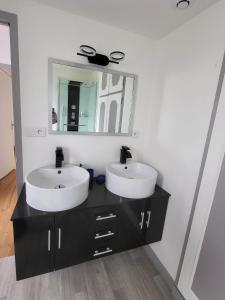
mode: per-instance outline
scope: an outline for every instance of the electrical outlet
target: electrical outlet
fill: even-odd
[[[45,137],[46,135],[46,128],[44,127],[27,127],[26,130],[26,136],[31,137]]]

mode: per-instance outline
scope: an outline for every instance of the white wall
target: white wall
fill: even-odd
[[[137,138],[81,136],[61,136],[49,135],[45,138],[29,138],[23,135],[24,172],[25,176],[30,170],[54,161],[54,150],[57,145],[61,145],[66,148],[66,161],[81,162],[93,167],[102,172],[106,163],[119,158],[119,149],[122,144],[131,146],[137,159],[147,161],[157,168],[160,174],[159,183],[172,194],[169,205],[164,233],[163,241],[152,246],[154,251],[173,277],[175,277],[178,265],[195,188],[212,107],[225,43],[225,20],[224,16],[225,6],[224,0],[195,18],[156,44],[143,37],[64,12],[24,0],[0,0],[1,9],[18,14],[19,24],[20,69],[21,85],[22,117],[23,132],[26,126],[47,126],[48,91],[47,64],[48,56],[86,64],[85,59],[75,54],[81,44],[86,43],[92,45],[100,52],[107,54],[116,49],[122,49],[126,54],[126,60],[118,66],[110,65],[110,67],[127,72],[136,73],[138,77],[137,101],[134,128],[138,132]]]
[[[222,1],[201,14],[162,40],[158,42],[156,50],[156,60],[154,80],[154,90],[150,98],[149,115],[149,123],[146,129],[146,142],[144,159],[158,169],[160,174],[159,183],[172,194],[169,205],[162,242],[154,244],[152,248],[171,275],[175,278],[186,230],[202,156],[212,108],[214,100],[222,59],[225,48],[225,1]]]
[[[29,1],[18,0],[14,1],[0,0],[0,6],[2,10],[18,14],[21,89],[23,140],[24,170],[24,176],[32,169],[54,162],[55,156],[54,150],[57,145],[63,146],[66,150],[65,160],[72,162],[81,162],[102,172],[106,163],[119,159],[119,147],[124,144],[131,147],[137,159],[142,159],[142,147],[144,139],[143,132],[147,115],[146,106],[149,98],[145,96],[150,93],[149,76],[152,69],[152,42],[148,39],[93,21]],[[113,50],[120,49],[126,53],[126,60],[119,65],[110,65],[109,67],[123,71],[138,74],[139,78],[134,129],[140,134],[137,138],[82,136],[64,136],[50,135],[45,138],[30,138],[25,136],[25,126],[42,126],[47,127],[48,121],[48,57],[52,57],[80,63],[87,63],[86,59],[75,54],[83,43],[92,45],[101,53],[109,54]]]
[[[1,143],[0,156],[0,179],[5,176],[11,171],[15,169],[14,146],[14,135],[13,130],[11,127],[11,123],[13,120],[13,115],[12,92],[12,88],[11,77],[5,73],[0,69],[0,139]]]
[[[10,45],[10,39],[9,30],[9,26],[0,24],[0,46],[1,44],[0,51],[0,63],[9,65],[10,63],[11,65]]]

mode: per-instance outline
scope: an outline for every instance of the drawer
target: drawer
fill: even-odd
[[[90,217],[92,221],[91,224],[93,225],[92,230],[94,232],[110,230],[117,230],[117,228],[119,221],[119,212],[115,207],[111,208],[107,208],[103,207],[104,208],[99,208],[91,210],[90,213]]]
[[[97,247],[93,247],[90,254],[91,254],[92,259],[99,258],[103,257],[107,255],[110,255],[117,252],[118,251],[114,243],[110,243],[110,242],[108,243],[104,243],[106,244]]]
[[[96,231],[91,234],[91,244],[95,247],[99,247],[108,243],[115,242],[115,243],[117,242],[119,238],[119,234],[117,230],[113,229],[108,229],[106,230]]]

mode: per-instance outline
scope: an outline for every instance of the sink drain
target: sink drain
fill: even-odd
[[[61,189],[67,187],[65,185],[61,184],[57,185],[53,188],[57,189]]]

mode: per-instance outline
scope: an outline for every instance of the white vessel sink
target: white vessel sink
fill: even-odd
[[[53,166],[44,167],[37,169],[33,171],[27,176],[25,181],[26,185],[26,200],[29,205],[34,208],[39,210],[51,212],[66,210],[70,209],[79,205],[86,200],[88,195],[89,181],[89,173],[83,168],[72,165],[66,165],[61,168],[56,168]]]
[[[136,199],[140,198],[144,198],[148,197],[154,193],[158,172],[150,166],[142,163],[136,162],[131,162],[126,164],[114,163],[110,163],[106,168],[106,188],[113,193],[123,197]]]

